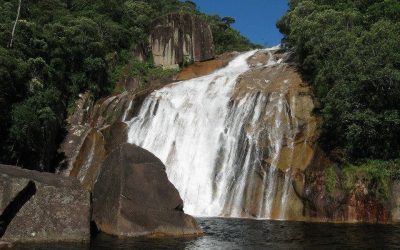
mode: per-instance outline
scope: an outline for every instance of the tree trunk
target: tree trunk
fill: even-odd
[[[21,6],[22,2],[22,0],[19,0],[18,10],[17,11],[17,15],[12,31],[11,35],[11,39],[8,47],[11,48],[13,45],[14,36],[15,34],[15,30],[19,19]]]

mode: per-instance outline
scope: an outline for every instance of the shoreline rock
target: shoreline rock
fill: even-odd
[[[12,166],[0,165],[0,221],[2,221],[3,227],[0,231],[0,237],[2,241],[23,243],[34,242],[82,242],[90,240],[90,198],[89,193],[85,192],[79,181],[71,177],[65,177],[53,174],[27,170]]]
[[[152,236],[156,235],[171,236],[196,235],[202,234],[201,230],[194,218],[188,215],[183,212],[183,202],[176,188],[169,182],[164,166],[161,161],[148,151],[134,145],[126,143],[121,145],[111,153],[108,156],[101,167],[101,171],[93,189],[93,218],[99,230],[107,234],[122,237]]]

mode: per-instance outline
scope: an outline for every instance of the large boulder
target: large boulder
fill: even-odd
[[[101,171],[94,187],[93,194],[93,219],[100,230],[105,233],[122,237],[129,237],[147,235],[191,235],[200,234],[201,231],[194,219],[183,212],[183,202],[174,186],[169,181],[166,174],[164,166],[161,161],[148,151],[134,145],[128,144],[122,144],[109,155],[101,167]]]
[[[84,191],[78,180],[74,178],[65,177],[48,173],[42,173],[34,171],[24,170],[16,167],[0,165],[0,234],[1,240],[12,242],[35,242],[66,241],[77,242],[90,240],[90,194]]]
[[[204,61],[214,58],[215,55],[212,32],[206,21],[199,17],[193,16],[189,14],[184,14],[174,13],[159,18],[154,21],[150,36],[150,44],[154,61],[156,65],[169,68],[172,67],[177,67],[185,63]]]

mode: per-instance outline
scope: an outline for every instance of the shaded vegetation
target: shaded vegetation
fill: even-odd
[[[336,171],[336,166],[332,166],[327,168],[326,168],[324,172],[325,187],[327,192],[330,196],[333,196],[334,192],[338,185],[339,179],[339,177]]]
[[[171,12],[182,11],[204,16],[208,18],[214,32],[218,53],[230,50],[244,50],[255,46],[230,27],[233,20],[206,16],[198,12],[195,4],[189,1],[183,2],[176,0],[111,0],[107,1],[93,0],[41,0],[21,1],[20,15],[16,19],[19,0],[0,0],[0,162],[45,171],[52,171],[56,164],[56,150],[63,137],[64,120],[67,113],[67,107],[71,107],[79,93],[90,90],[96,98],[109,94],[114,88],[116,82],[125,72],[130,76],[140,76],[141,83],[145,84],[155,78],[167,76],[175,73],[154,67],[150,57],[143,62],[133,61],[134,53],[138,48],[144,52],[148,51],[148,37],[152,21],[156,18]],[[13,39],[12,32],[14,26],[16,27]],[[127,71],[123,72],[124,67]]]
[[[368,194],[374,197],[379,200],[384,201],[390,198],[390,182],[393,175],[393,170],[392,166],[393,162],[379,161],[367,161],[357,165],[351,165],[345,166],[343,170],[344,178],[344,183],[343,181],[344,188],[348,193],[355,188],[356,185],[365,185],[368,191]],[[396,168],[400,167],[397,164]]]
[[[284,41],[285,46],[294,52],[294,56],[304,77],[312,83],[315,93],[321,104],[316,111],[323,119],[320,144],[340,166],[343,177],[342,187],[349,193],[358,184],[365,185],[372,196],[379,200],[389,199],[391,180],[400,178],[400,165],[398,160],[400,153],[400,2],[396,0],[361,0],[353,1],[341,0],[337,1],[327,0],[290,0],[288,13],[276,24],[285,36]],[[326,190],[331,193],[335,187],[338,177],[333,168],[327,168],[325,172]]]
[[[343,165],[341,169],[336,166],[327,167],[324,171],[324,182],[327,193],[333,197],[335,189],[344,190],[347,195],[351,194],[355,189],[365,187],[366,194],[382,202],[388,200],[391,195],[391,185],[392,181],[400,181],[400,164],[399,160],[388,161],[376,160],[366,160],[355,164],[349,164]]]
[[[290,10],[278,23],[281,32],[285,34],[285,42],[295,53],[295,59],[299,64],[304,76],[310,80],[314,87],[315,92],[321,103],[321,107],[317,111],[324,119],[321,141],[327,152],[336,152],[337,159],[341,162],[354,162],[365,158],[388,160],[400,157],[400,2],[396,0],[378,0],[372,1],[362,0],[352,1],[342,0],[338,1],[324,0],[291,0],[290,5]]]

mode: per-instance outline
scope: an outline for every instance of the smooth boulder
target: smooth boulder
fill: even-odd
[[[168,235],[173,236],[202,234],[201,230],[194,219],[183,212],[183,202],[177,190],[168,179],[163,163],[151,153],[146,150],[131,144],[126,144],[121,145],[110,154],[102,165],[99,176],[94,186],[93,195],[93,218],[99,230],[105,233],[121,237],[130,237],[148,235]]]
[[[27,170],[12,166],[0,165],[0,239],[6,242],[53,242],[57,241],[78,242],[90,240],[90,197],[89,193],[85,192],[77,179],[53,174]]]

